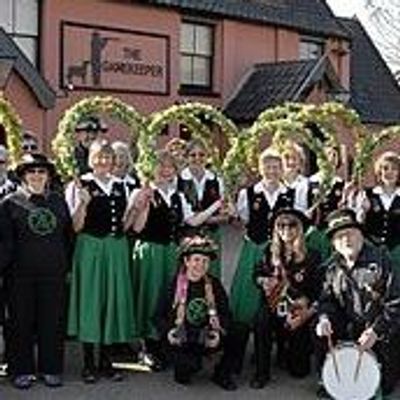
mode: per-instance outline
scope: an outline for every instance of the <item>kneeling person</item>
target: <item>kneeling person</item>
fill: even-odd
[[[167,301],[160,301],[160,306],[157,315],[157,320],[162,337],[168,343],[174,363],[175,375],[175,381],[182,384],[189,384],[193,374],[201,369],[203,355],[209,352],[213,352],[221,347],[229,319],[229,309],[227,296],[223,287],[218,279],[208,274],[210,260],[216,257],[216,247],[213,242],[205,238],[196,236],[191,238],[184,239],[180,248],[180,259],[182,264],[169,292]]]

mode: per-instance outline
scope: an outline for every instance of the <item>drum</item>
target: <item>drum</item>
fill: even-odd
[[[356,344],[348,342],[340,344],[333,348],[331,352],[327,354],[322,371],[322,381],[328,393],[336,400],[368,400],[374,397],[380,385],[381,373],[379,364],[374,354],[370,351],[360,352]]]

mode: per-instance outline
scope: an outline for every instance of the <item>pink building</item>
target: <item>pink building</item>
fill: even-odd
[[[381,124],[400,122],[400,91],[382,59],[357,21],[338,20],[323,0],[282,0],[225,1],[175,0],[139,1],[115,0],[55,1],[33,0],[26,1],[5,0],[0,19],[0,66],[13,64],[11,74],[3,86],[4,95],[14,106],[22,118],[26,129],[36,133],[42,146],[47,149],[62,113],[78,100],[90,95],[113,94],[146,114],[185,100],[197,100],[218,106],[239,123],[249,123],[265,108],[289,100],[320,102],[332,98],[348,100],[360,113],[366,123]],[[360,67],[360,43],[368,48],[370,59],[375,57],[374,71],[381,77],[379,94],[367,90],[361,81],[371,79],[367,72]],[[390,92],[391,104],[390,110],[382,103],[385,113],[374,115],[378,102],[385,102],[386,94]],[[123,127],[115,126],[116,135],[123,134]]]

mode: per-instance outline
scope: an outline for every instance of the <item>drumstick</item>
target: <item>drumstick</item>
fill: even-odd
[[[331,354],[334,368],[335,374],[338,380],[339,382],[340,380],[339,368],[336,356],[334,347],[333,346],[331,334],[327,336],[328,342],[328,347]]]
[[[354,373],[354,377],[353,378],[354,382],[356,382],[358,378],[361,367],[363,352],[363,350],[361,349],[359,349],[359,352],[357,360],[356,368]]]

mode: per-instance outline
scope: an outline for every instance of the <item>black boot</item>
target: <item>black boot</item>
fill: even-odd
[[[101,375],[115,382],[123,380],[123,376],[122,373],[112,367],[111,354],[111,346],[102,345],[100,346],[99,363],[99,371]]]
[[[82,376],[83,381],[88,384],[92,384],[96,382],[97,378],[94,357],[94,344],[84,343],[83,348],[84,366],[81,374]]]

